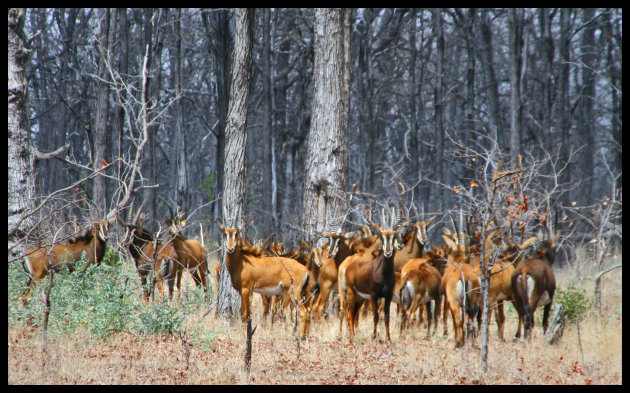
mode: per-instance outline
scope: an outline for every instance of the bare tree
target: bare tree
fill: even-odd
[[[35,205],[35,155],[30,136],[28,108],[28,85],[25,72],[29,54],[27,47],[27,39],[24,34],[23,30],[25,19],[25,8],[13,8],[8,10],[8,238],[10,255],[19,255],[27,249],[24,244],[16,245],[19,240],[34,224],[33,218],[23,219],[24,213],[33,209]]]
[[[254,15],[254,9],[237,9],[235,13],[236,29],[234,49],[232,57],[232,76],[230,86],[230,96],[228,113],[226,125],[226,141],[224,166],[225,178],[223,193],[224,221],[230,225],[240,228],[242,232],[245,227],[244,203],[245,199],[245,149],[247,137],[246,131],[252,60],[252,34]],[[238,315],[240,308],[240,294],[232,287],[229,273],[227,269],[224,255],[220,259],[220,280],[218,286],[218,301],[216,311],[219,316]]]
[[[313,99],[311,114],[311,127],[309,132],[302,212],[302,226],[306,232],[325,230],[336,213],[345,212],[343,193],[347,190],[348,169],[347,164],[347,130],[349,95],[349,60],[350,10],[342,9],[315,9],[314,43]]]

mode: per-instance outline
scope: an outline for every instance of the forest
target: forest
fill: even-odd
[[[560,293],[578,282],[592,294],[591,308],[601,315],[609,310],[614,274],[621,271],[622,217],[622,8],[364,8],[342,9],[280,8],[247,9],[175,8],[9,8],[8,247],[10,295],[27,268],[27,283],[40,280],[28,261],[53,246],[107,238],[107,247],[86,256],[88,265],[103,258],[132,266],[134,280],[148,286],[129,242],[128,229],[142,227],[157,244],[184,236],[201,244],[198,270],[191,277],[206,290],[206,305],[212,291],[217,315],[243,316],[245,297],[231,271],[230,235],[238,245],[277,244],[309,254],[326,246],[346,244],[354,233],[380,234],[384,257],[387,241],[402,245],[404,233],[424,227],[424,253],[441,251],[450,265],[464,246],[467,259],[477,240],[480,277],[481,370],[487,372],[490,271],[501,262],[506,245],[520,246],[519,255],[541,256],[546,242],[552,241]],[[34,325],[49,326],[45,305],[53,295],[53,278],[50,274],[46,300],[28,313],[46,317]],[[175,275],[165,261],[163,279],[171,292]],[[17,305],[9,307],[9,325],[24,318]],[[211,383],[257,383],[239,376],[232,380],[214,379]],[[517,383],[517,379],[488,379],[489,383]],[[181,256],[180,244],[173,240],[173,258]],[[186,306],[172,313],[185,313],[180,322],[190,318]],[[229,327],[241,333],[243,327],[231,320]],[[303,312],[299,295],[291,305]],[[598,371],[595,360],[587,372],[595,376]],[[256,295],[253,314],[261,318]],[[259,383],[288,383],[281,378]],[[183,292],[177,272],[177,294]],[[311,318],[295,312],[297,321]],[[238,341],[253,338],[249,330]],[[156,283],[156,266],[149,277]],[[515,304],[512,317],[521,315]],[[311,335],[320,327],[314,320]],[[396,383],[377,379],[371,383]]]

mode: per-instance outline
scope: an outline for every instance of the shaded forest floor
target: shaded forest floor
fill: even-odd
[[[442,336],[441,320],[436,334],[427,338],[424,326],[414,328],[400,338],[398,317],[391,322],[392,345],[382,341],[385,336],[382,318],[378,328],[380,340],[372,341],[372,316],[361,318],[355,345],[348,344],[345,326],[343,340],[337,339],[338,321],[334,316],[329,323],[311,325],[311,338],[300,343],[299,359],[292,322],[277,322],[272,325],[261,318],[259,295],[255,295],[254,324],[258,328],[253,336],[252,363],[249,375],[244,371],[245,329],[241,323],[217,318],[213,311],[204,317],[205,310],[201,309],[191,315],[187,331],[204,332],[187,345],[190,350],[188,360],[182,338],[177,335],[160,335],[138,336],[127,333],[118,333],[104,341],[95,341],[81,334],[55,336],[49,339],[46,355],[41,352],[43,338],[41,329],[10,325],[8,329],[8,384],[15,384],[592,384],[622,384],[622,296],[621,273],[606,279],[603,301],[605,305],[603,319],[591,316],[580,324],[584,361],[581,354],[575,325],[567,325],[562,341],[554,346],[543,344],[540,325],[541,311],[536,314],[536,327],[531,342],[511,342],[519,319],[511,306],[507,307],[505,333],[506,343],[498,340],[494,321],[490,327],[489,360],[488,372],[482,378],[479,364],[480,354],[480,337],[466,348],[454,349],[452,322],[448,322],[448,336]],[[557,272],[559,286],[565,287],[567,274]]]

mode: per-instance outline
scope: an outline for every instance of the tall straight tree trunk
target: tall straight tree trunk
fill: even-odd
[[[232,76],[230,84],[230,96],[226,127],[226,140],[224,168],[225,174],[225,179],[223,191],[223,201],[224,211],[230,216],[222,217],[228,226],[236,226],[243,232],[245,228],[245,213],[244,215],[246,165],[245,161],[247,117],[251,77],[254,9],[235,9],[235,39],[232,60]],[[225,254],[220,260],[220,278],[218,292],[217,314],[225,316],[237,314],[240,309],[240,294],[232,287],[225,261]]]
[[[178,98],[174,105],[175,113],[175,158],[173,168],[173,177],[176,183],[174,188],[175,194],[174,199],[183,211],[189,211],[187,167],[186,162],[186,153],[187,149],[186,144],[185,130],[183,124],[182,82],[182,73],[181,69],[182,57],[181,18],[181,8],[175,8],[173,18],[173,26],[174,47],[173,54],[170,58],[172,66],[172,73],[175,89],[175,93]]]
[[[422,157],[420,154],[420,135],[417,122],[417,100],[418,88],[416,80],[416,59],[417,55],[416,42],[416,34],[417,30],[416,17],[416,9],[412,7],[410,16],[409,45],[410,54],[409,59],[409,76],[410,80],[409,87],[409,95],[410,105],[409,110],[410,122],[410,153],[412,156],[409,162],[412,168],[412,174],[417,174],[417,177],[412,175],[412,181],[415,182],[421,179]],[[416,184],[416,190],[415,195],[419,195],[420,186]]]
[[[214,220],[222,218],[222,211],[221,207],[223,202],[219,197],[219,193],[224,189],[223,181],[224,182],[225,140],[225,132],[229,98],[231,50],[232,46],[229,23],[231,11],[227,10],[213,10],[204,14],[204,24],[208,38],[209,46],[209,52],[213,59],[215,81],[217,93],[217,97],[216,106],[218,121],[217,131],[215,133],[217,150],[215,155],[216,183],[213,208],[213,216]]]
[[[34,224],[34,217],[22,220],[23,216],[32,210],[36,204],[35,195],[36,174],[33,149],[30,135],[28,97],[28,82],[26,78],[26,66],[28,61],[29,51],[25,46],[26,42],[23,30],[26,10],[22,8],[9,8],[8,13],[8,156],[8,248],[10,258],[23,254],[28,247],[23,240],[26,234]]]
[[[554,144],[561,144],[565,146],[560,152],[562,161],[567,163],[568,159],[568,150],[571,144],[570,131],[571,126],[569,106],[569,83],[570,74],[569,70],[570,52],[570,41],[571,37],[570,24],[572,9],[561,8],[560,11],[560,31],[559,46],[558,50],[559,54],[559,60],[557,66],[559,69],[559,73],[557,85],[557,102],[555,106],[554,119],[556,119],[558,132]],[[560,176],[560,183],[565,184],[570,184],[574,170],[574,165],[569,164],[566,170]],[[568,205],[573,199],[573,190],[564,194],[563,204]]]
[[[119,47],[118,66],[118,70],[121,75],[128,75],[129,40],[128,31],[129,27],[126,8],[121,8],[118,13],[119,17],[119,27],[118,31],[120,32],[118,40]],[[121,105],[117,105],[114,110],[112,122],[116,139],[113,145],[114,153],[114,158],[123,157],[124,147],[124,133],[125,113],[124,109]],[[116,165],[117,178],[122,178],[123,163],[119,161]],[[127,96],[126,91],[121,91],[121,97],[124,101]]]
[[[308,233],[314,230],[330,230],[330,224],[334,214],[341,215],[346,210],[344,193],[347,189],[348,169],[347,140],[347,124],[349,112],[349,103],[350,9],[315,9],[314,36],[313,97],[311,115],[311,126],[308,138],[308,149],[306,159],[304,193],[302,209],[303,229]]]
[[[498,91],[498,84],[493,62],[493,55],[492,32],[489,10],[483,10],[481,14],[480,23],[480,49],[479,54],[485,80],[486,90],[486,98],[489,115],[489,136],[499,144],[498,136],[501,126],[499,102]]]
[[[551,139],[552,133],[551,126],[552,102],[551,98],[552,88],[552,68],[554,53],[553,40],[551,30],[551,17],[549,8],[541,8],[539,11],[539,22],[541,30],[541,41],[542,51],[541,55],[542,69],[542,122],[543,134],[545,138],[546,150],[550,151],[553,146]]]
[[[593,111],[595,99],[595,79],[596,75],[594,71],[598,69],[596,62],[595,33],[597,26],[596,22],[592,20],[594,16],[594,9],[590,8],[584,8],[583,11],[582,23],[586,24],[582,32],[582,48],[581,61],[584,65],[581,69],[582,78],[582,87],[580,111],[582,120],[580,127],[580,145],[586,145],[580,161],[582,165],[582,177],[586,179],[585,184],[586,189],[583,189],[583,202],[591,201],[591,198],[597,185],[595,178],[596,173],[595,168],[595,163],[597,159],[598,146],[594,124],[594,115]]]
[[[437,143],[435,167],[435,175],[438,181],[446,183],[444,168],[444,110],[443,101],[444,88],[443,84],[444,76],[444,53],[445,49],[442,19],[440,9],[433,9],[432,12],[437,51],[436,67],[437,79],[435,83],[434,95],[435,99],[435,130]],[[440,202],[436,208],[441,211],[444,209],[444,205],[446,193],[443,188],[438,188],[436,198]]]
[[[167,9],[146,9],[144,12],[144,41],[145,45],[149,45],[149,65],[148,63],[149,77],[146,90],[148,106],[147,111],[152,122],[149,128],[148,135],[148,142],[145,148],[145,155],[143,161],[144,174],[150,185],[155,185],[157,182],[156,161],[155,157],[156,151],[156,144],[157,134],[159,130],[160,122],[156,117],[159,110],[159,92],[161,84],[161,56],[163,47],[164,33],[164,28],[162,25],[166,17]],[[143,200],[147,216],[153,219],[157,219],[156,205],[157,195],[156,188],[148,188],[144,190]]]
[[[270,55],[271,55],[270,38],[271,23],[270,16],[271,10],[268,8],[264,8],[263,13],[262,61],[263,84],[262,89],[263,96],[262,101],[263,122],[261,140],[257,142],[257,146],[262,149],[262,195],[261,199],[262,221],[262,227],[268,229],[274,232],[277,225],[277,216],[274,214],[268,215],[276,210],[272,200],[272,166],[273,162],[272,157],[272,128],[273,120],[272,93],[273,83],[272,79]]]
[[[106,8],[99,9],[100,17],[100,28],[98,36],[97,48],[99,52],[98,73],[99,79],[97,83],[98,89],[96,107],[96,117],[94,127],[94,143],[93,168],[98,169],[104,165],[107,143],[107,135],[109,104],[109,92],[107,64],[110,57],[109,31],[110,27],[110,10]],[[107,208],[106,203],[107,198],[106,189],[106,178],[101,175],[94,177],[92,188],[92,199],[96,206],[98,215],[104,214]]]
[[[510,130],[510,153],[513,166],[517,161],[517,157],[522,154],[521,150],[522,136],[522,116],[523,108],[521,96],[521,74],[523,62],[523,39],[524,9],[510,8],[508,11],[510,23],[510,55],[511,59],[510,82],[511,99],[510,112],[511,125]]]

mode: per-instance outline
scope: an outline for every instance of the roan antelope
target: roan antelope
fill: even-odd
[[[300,334],[302,338],[306,338],[309,332],[311,312],[313,297],[318,290],[316,282],[306,267],[293,259],[276,256],[253,256],[243,249],[243,241],[240,236],[239,229],[232,227],[226,227],[220,222],[215,223],[223,235],[225,250],[225,260],[227,269],[230,275],[232,285],[241,295],[241,319],[245,323],[250,316],[250,308],[251,298],[254,292],[272,296],[281,295],[286,298],[295,306],[299,305],[300,325]]]
[[[93,264],[98,265],[104,256],[106,249],[108,222],[106,221],[94,224],[90,230],[84,235],[63,245],[57,245],[42,247],[34,247],[27,250],[26,267],[29,276],[27,280],[27,286],[30,287],[33,282],[38,282],[45,277],[49,270],[59,271],[65,265],[72,272],[74,262],[80,259],[85,252],[88,265]]]

